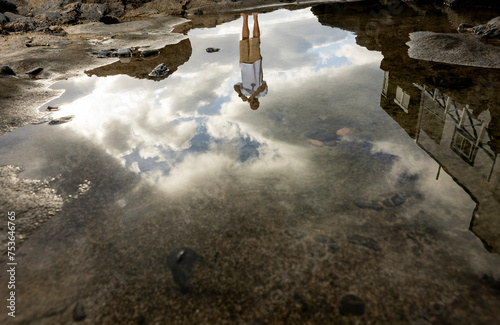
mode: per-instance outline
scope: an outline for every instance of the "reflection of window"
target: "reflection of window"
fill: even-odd
[[[387,97],[388,90],[389,84],[389,71],[385,71],[384,74],[384,84],[383,88],[382,93],[383,96]]]
[[[402,88],[399,86],[397,86],[396,93],[396,97],[394,100],[407,114],[408,112],[409,103],[410,99],[410,95],[408,93],[404,92]]]
[[[452,141],[452,149],[462,157],[466,161],[470,164],[473,165],[477,148],[473,139],[467,136],[465,131],[457,128],[455,130],[454,137]]]

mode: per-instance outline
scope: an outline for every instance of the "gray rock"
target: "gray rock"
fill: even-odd
[[[486,26],[485,30],[482,35],[482,38],[489,39],[496,38],[500,38],[500,16],[499,16],[490,20],[486,25]]]
[[[197,262],[198,262],[204,259],[193,250],[187,247],[183,247],[175,250],[170,253],[167,258],[167,264],[171,271],[173,275],[174,280],[180,288],[182,292],[188,292],[187,282],[191,276],[194,268]]]
[[[9,21],[8,20],[6,16],[1,13],[0,14],[0,25],[5,23]]]
[[[9,66],[3,65],[2,67],[1,65],[0,71],[0,75],[10,75],[14,76],[16,75],[15,73]]]
[[[19,19],[23,19],[28,17],[26,17],[18,14],[16,14],[12,12],[5,12],[4,15],[8,20],[9,22],[13,22]]]
[[[118,49],[117,54],[118,57],[121,58],[127,58],[132,57],[132,51],[128,48],[121,48],[123,49]]]
[[[341,300],[339,307],[339,313],[342,315],[349,315],[360,316],[364,314],[365,312],[365,305],[362,299],[354,295],[345,295]]]
[[[161,64],[160,64],[152,70],[150,74],[149,73],[149,77],[156,78],[158,78],[166,76],[168,74],[169,70],[165,64],[163,63]]]
[[[78,301],[73,311],[73,320],[76,321],[81,321],[85,319],[87,315],[86,316],[85,308],[82,302]]]
[[[358,235],[350,235],[352,236],[348,236],[348,242],[352,244],[358,245],[366,247],[375,251],[379,251],[381,249],[380,248],[376,241],[371,238]]]
[[[314,240],[319,243],[326,244],[328,248],[329,251],[332,252],[332,253],[337,251],[339,247],[338,246],[336,242],[330,237],[325,235],[324,235],[321,234],[314,237]]]
[[[484,34],[485,30],[486,32],[487,26],[488,25],[484,24],[482,25],[474,26],[472,29],[473,32],[479,35],[480,35]]]
[[[159,54],[160,53],[159,50],[155,49],[147,49],[142,51],[141,50],[140,56],[144,58],[154,56]]]

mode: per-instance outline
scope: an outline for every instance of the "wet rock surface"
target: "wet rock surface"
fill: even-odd
[[[162,63],[157,66],[149,73],[149,77],[154,78],[161,78],[167,76],[168,72],[169,74],[169,70],[166,65],[167,64]]]

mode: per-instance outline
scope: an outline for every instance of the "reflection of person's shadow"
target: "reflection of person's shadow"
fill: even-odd
[[[243,18],[242,39],[240,42],[240,65],[242,78],[242,82],[235,85],[234,88],[242,100],[249,102],[251,110],[257,110],[260,104],[258,98],[265,96],[268,91],[267,83],[263,80],[262,61],[262,57],[260,51],[260,29],[259,29],[257,13],[253,13],[254,26],[253,31],[253,36],[251,39],[248,24],[248,14],[241,13]]]

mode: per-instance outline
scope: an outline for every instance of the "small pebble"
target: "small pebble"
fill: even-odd
[[[309,142],[311,145],[318,147],[322,147],[324,145],[323,142],[322,142],[318,140],[310,139]]]
[[[350,129],[348,128],[342,128],[338,130],[337,129],[336,134],[340,136],[344,136],[350,133]]]

